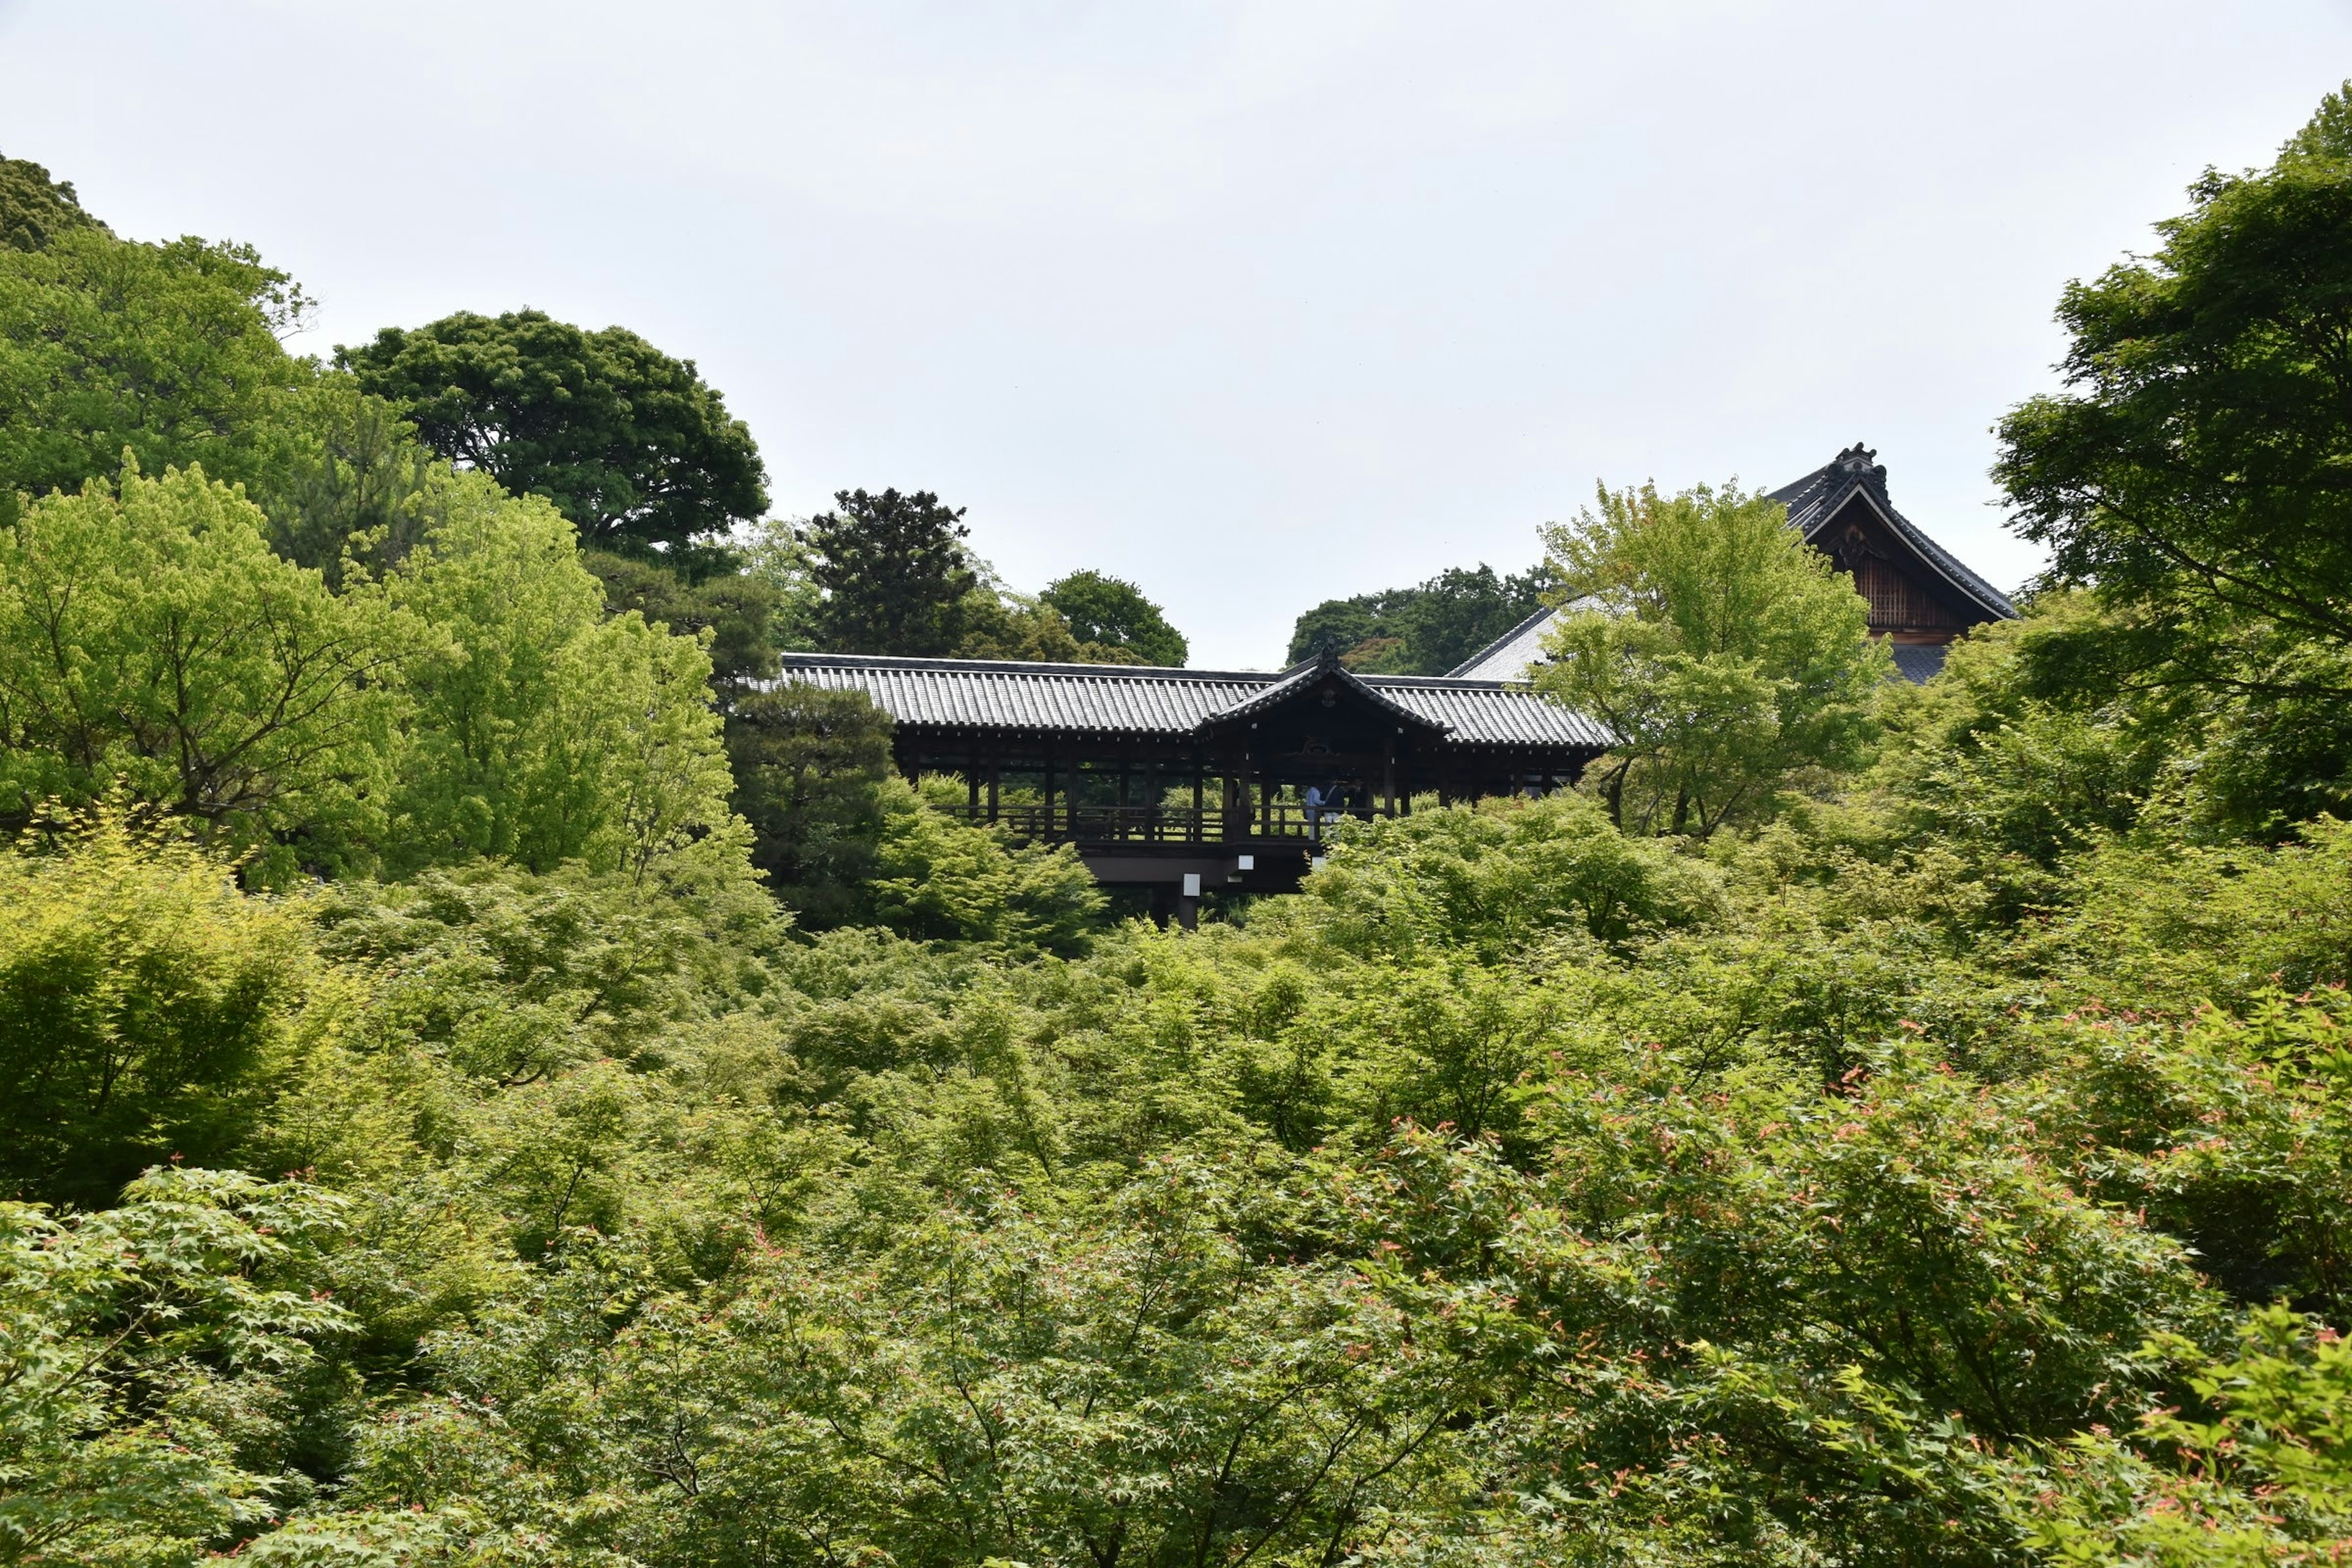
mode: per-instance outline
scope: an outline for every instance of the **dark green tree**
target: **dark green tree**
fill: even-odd
[[[2018,643],[2018,679],[2050,704],[2157,738],[2203,831],[2279,838],[2301,822],[2352,805],[2352,729],[2344,719],[2352,677],[2352,89],[2331,95],[2267,170],[2207,174],[2191,188],[2189,211],[2158,225],[2161,247],[2066,289],[2058,316],[2071,334],[2064,392],[2023,403],[2002,421],[1997,475],[2008,490],[2020,531],[2052,549],[2052,581],[2091,592],[2062,626]]]
[[[464,311],[415,330],[386,328],[370,344],[337,350],[337,363],[354,374],[364,390],[399,405],[427,443],[455,463],[488,473],[511,492],[545,494],[577,526],[585,542],[624,552],[678,549],[756,519],[766,510],[765,472],[747,426],[729,415],[719,392],[703,382],[692,362],[674,359],[623,327],[590,331],[527,309],[493,318]]]
[[[836,510],[812,518],[805,532],[812,577],[824,595],[815,614],[817,641],[824,651],[925,657],[945,657],[956,648],[963,630],[964,601],[979,583],[961,542],[968,534],[962,510],[946,507],[932,492],[886,489],[877,496],[860,490],[836,492]]]
[[[1189,641],[1168,622],[1160,607],[1150,601],[1135,584],[1089,569],[1071,574],[1051,584],[1039,596],[1042,603],[1066,618],[1076,641],[1129,650],[1150,665],[1181,668],[1189,657]]]
[[[2066,289],[2058,316],[2073,339],[2062,366],[2069,390],[2027,401],[2000,422],[2001,454],[1995,469],[2017,510],[2020,531],[2052,549],[2053,578],[2098,584],[2112,602],[2227,641],[2249,619],[2352,648],[2352,86],[2331,96],[2268,170],[2230,176],[2210,171],[2191,188],[2191,210],[2158,225],[2161,247]],[[2307,685],[2314,672],[2280,672],[2277,680]],[[2340,689],[2344,671],[2322,678]]]
[[[1540,563],[1522,574],[1501,574],[1483,563],[1473,569],[1450,568],[1418,585],[1323,603],[1297,618],[1287,657],[1294,663],[1313,655],[1327,642],[1340,647],[1349,668],[1387,673],[1444,674],[1540,607],[1559,584],[1547,563]]]
[[[767,873],[780,900],[813,926],[836,925],[860,912],[862,883],[872,874],[884,824],[884,791],[892,776],[891,721],[863,694],[785,682],[740,700],[728,721],[727,742],[735,779],[733,807],[755,833],[752,862]]]
[[[667,625],[672,632],[691,637],[709,631],[713,685],[723,702],[776,672],[775,614],[779,592],[766,578],[742,571],[718,571],[692,579],[667,563],[595,550],[584,550],[580,561],[604,584],[607,616],[636,611],[647,621]]]
[[[105,226],[83,210],[71,183],[52,181],[47,169],[38,163],[0,156],[0,247],[29,251],[44,248],[56,235],[68,230]]]

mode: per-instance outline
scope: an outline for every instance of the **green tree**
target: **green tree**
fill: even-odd
[[[457,465],[487,473],[510,492],[548,496],[590,544],[625,552],[676,551],[756,519],[766,510],[765,472],[747,427],[727,413],[720,395],[702,381],[693,363],[671,358],[624,328],[589,331],[526,309],[492,318],[464,311],[415,330],[384,328],[370,344],[337,349],[336,363],[355,374],[362,390],[397,405],[432,447]]]
[[[2338,476],[2352,449],[2352,365],[2340,348],[2352,326],[2352,86],[2329,97],[2269,169],[2233,176],[2210,172],[2191,189],[2191,210],[2158,225],[2160,248],[2066,291],[2058,314],[2072,338],[2063,366],[2069,391],[2027,401],[2002,420],[1997,476],[2007,488],[2026,536],[2050,547],[2058,579],[2098,584],[2111,598],[2176,626],[2194,646],[2186,673],[2227,684],[2232,676],[2211,658],[2248,621],[2273,623],[2340,649],[2352,648],[2352,501]],[[2270,679],[2313,681],[2337,694],[2352,687],[2341,667]]]
[[[43,249],[55,236],[70,230],[105,226],[82,208],[71,182],[53,182],[47,170],[38,163],[0,156],[0,247],[26,251]]]
[[[263,874],[280,877],[299,859],[333,865],[368,837],[378,811],[389,728],[397,710],[391,681],[401,641],[376,597],[331,595],[319,575],[271,553],[262,514],[236,492],[193,468],[150,479],[130,466],[118,489],[93,483],[78,495],[53,494],[36,502],[0,541],[0,763],[7,816],[21,826],[51,796],[85,804],[119,786],[174,815],[209,842],[235,850],[266,850]]]
[[[246,481],[247,493],[267,515],[269,542],[282,556],[321,573],[330,584],[341,589],[347,555],[374,576],[398,564],[433,524],[432,504],[448,493],[435,473],[446,466],[415,438],[415,427],[385,401],[361,392],[351,377],[327,373],[299,388],[273,411],[268,449]]]
[[[812,518],[805,531],[812,578],[824,595],[814,612],[816,638],[824,651],[925,657],[944,657],[956,649],[964,631],[965,600],[980,584],[961,541],[968,535],[961,510],[945,507],[933,493],[886,490],[876,496],[862,490],[836,492],[836,510]]]
[[[194,1563],[232,1547],[310,1489],[302,1476],[255,1462],[289,1402],[285,1397],[316,1364],[315,1345],[348,1326],[348,1315],[315,1290],[317,1258],[335,1227],[337,1201],[314,1188],[222,1172],[156,1170],[132,1183],[121,1207],[58,1218],[26,1205],[0,1202],[0,1561],[14,1567]]]
[[[1474,569],[1450,568],[1417,586],[1326,602],[1297,618],[1286,657],[1293,664],[1312,656],[1327,642],[1343,650],[1343,661],[1351,668],[1385,673],[1444,674],[1543,605],[1559,585],[1549,562],[1520,574],[1499,574],[1484,563]]]
[[[2008,489],[2021,531],[2051,548],[2055,582],[2091,588],[2091,612],[2075,611],[2067,637],[2038,637],[2019,648],[2027,680],[2080,715],[2107,710],[2121,730],[2155,737],[2177,765],[2192,816],[2205,832],[2282,838],[2298,822],[2352,808],[2352,506],[2336,474],[2352,449],[2352,372],[2338,346],[2352,319],[2352,268],[2344,255],[2352,228],[2352,100],[2339,90],[2265,170],[2205,176],[2190,190],[2191,209],[2158,226],[2160,247],[2066,290],[2058,316],[2070,333],[2065,392],[2028,401],[2003,419],[1997,474]]]
[[[861,692],[828,690],[789,680],[741,700],[729,718],[727,742],[735,779],[734,807],[755,835],[751,860],[768,875],[780,898],[814,928],[838,924],[859,912],[885,822],[886,787],[893,776],[890,720]]]
[[[2352,1342],[2325,1324],[2273,1306],[2253,1313],[2240,1326],[2235,1353],[2219,1353],[2173,1334],[2158,1338],[2150,1349],[2185,1363],[2199,1407],[2151,1410],[2128,1435],[2101,1429],[2084,1433],[2013,1468],[2010,1503],[2030,1544],[2065,1562],[2171,1568],[2248,1568],[2340,1558],[2352,1549]]]
[[[1603,724],[1617,739],[1610,755],[1595,765],[1593,783],[1618,824],[1631,831],[1709,836],[1728,821],[1770,809],[1775,794],[1806,770],[1850,768],[1865,759],[1873,700],[1889,666],[1886,652],[1868,639],[1863,599],[1786,525],[1784,508],[1764,496],[1701,487],[1667,499],[1647,486],[1620,492],[1600,489],[1597,509],[1546,531],[1553,560],[1569,595],[1594,598],[1597,607],[1563,617],[1549,641],[1553,661],[1538,677],[1541,689]]]
[[[604,585],[581,564],[571,525],[543,499],[509,497],[479,474],[448,475],[442,520],[384,584],[386,599],[418,627],[419,648],[404,662],[401,689],[409,705],[392,801],[388,861],[402,869],[477,855],[500,856],[541,871],[571,858],[641,874],[656,859],[709,839],[714,847],[740,847],[740,828],[725,807],[729,781],[719,718],[709,702],[710,659],[697,638],[665,634],[634,613],[605,619]]]
[[[159,246],[125,242],[92,226],[61,231],[37,252],[0,248],[0,497],[78,489],[85,479],[117,474],[127,448],[148,473],[201,463],[213,477],[232,482],[257,479],[276,459],[286,400],[314,374],[283,349],[279,338],[297,328],[310,303],[284,274],[265,267],[249,247],[185,238]]]
[[[665,562],[595,550],[583,550],[580,562],[604,584],[607,616],[632,613],[682,636],[699,637],[708,632],[714,689],[722,703],[730,706],[757,682],[772,678],[777,671],[775,613],[780,595],[763,576],[738,570],[718,570],[692,578]]]
[[[1045,951],[1068,954],[1085,951],[1106,901],[1089,871],[1069,845],[1009,844],[996,829],[951,820],[903,791],[887,803],[870,895],[878,923],[918,938],[992,942],[1018,952]]]
[[[1042,604],[1062,615],[1077,642],[1098,644],[1129,650],[1149,665],[1181,668],[1189,657],[1189,642],[1166,619],[1163,612],[1129,582],[1093,571],[1080,571],[1057,579],[1038,596]]]
[[[299,1044],[311,967],[300,922],[284,907],[238,894],[229,870],[192,847],[130,828],[120,811],[110,807],[67,826],[56,849],[0,852],[0,898],[12,916],[0,929],[0,1180],[15,1198],[100,1209],[143,1166],[183,1155],[203,1163],[230,1157]]]

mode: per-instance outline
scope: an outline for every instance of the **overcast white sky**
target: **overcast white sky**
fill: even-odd
[[[1899,506],[2003,586],[2038,564],[1991,505],[1990,424],[2050,379],[2058,289],[2138,247],[2201,166],[2260,163],[2352,69],[2352,7],[2343,0],[1973,0],[1969,4],[1389,4],[868,0],[861,4],[0,0],[0,151],[46,163],[121,234],[248,239],[323,301],[312,350],[452,311],[534,306],[590,326],[623,323],[698,364],[759,438],[781,512],[807,513],[840,487],[928,488],[969,509],[974,543],[1019,588],[1088,565],[1137,579],[1192,637],[1196,666],[1272,667],[1301,608],[1482,560],[1513,570],[1535,559],[1537,525],[1575,512],[1597,480],[1786,482],[1858,438],[1877,447]]]

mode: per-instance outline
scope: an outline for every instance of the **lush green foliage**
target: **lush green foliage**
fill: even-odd
[[[709,658],[697,639],[669,635],[632,614],[606,619],[601,585],[577,561],[571,527],[542,500],[509,499],[479,475],[429,475],[422,540],[381,580],[360,576],[341,592],[269,551],[258,510],[196,468],[147,479],[132,468],[116,493],[96,487],[37,501],[0,542],[0,761],[14,821],[29,822],[50,798],[82,805],[119,791],[194,826],[205,841],[254,856],[261,880],[281,880],[298,867],[417,866],[488,853],[546,869],[571,859],[641,872],[661,858],[722,854],[740,837],[725,804],[731,784],[707,689]]]
[[[369,344],[338,350],[337,360],[366,392],[394,404],[434,449],[458,465],[488,474],[511,493],[547,496],[591,544],[625,551],[675,550],[757,519],[766,510],[765,472],[747,427],[727,413],[720,395],[702,381],[692,362],[673,359],[625,328],[589,331],[529,310],[490,317],[464,311],[415,329],[385,328]]]
[[[47,170],[38,163],[0,156],[0,247],[26,250],[42,249],[55,235],[100,224],[82,208],[71,182],[53,182]]]
[[[889,720],[860,692],[833,691],[790,680],[741,700],[730,719],[727,740],[735,782],[734,806],[755,833],[754,863],[767,874],[777,895],[814,927],[836,925],[863,911],[862,889],[872,875],[886,814],[885,801],[893,773]]]
[[[1603,489],[1577,523],[1548,530],[1553,562],[1575,606],[1551,631],[1539,686],[1605,725],[1618,742],[1595,767],[1612,819],[1627,830],[1707,836],[1730,821],[1769,809],[1774,790],[1804,770],[1850,768],[1866,753],[1872,703],[1889,667],[1885,652],[1867,638],[1864,600],[1785,524],[1785,509],[1765,496],[1701,488],[1667,499],[1647,486],[1618,493]]]
[[[936,657],[952,652],[964,632],[964,604],[979,584],[961,542],[968,534],[961,510],[948,508],[929,492],[869,494],[862,489],[836,494],[836,511],[812,518],[804,535],[813,556],[810,573],[824,595],[816,613],[818,645],[828,651]]]
[[[1564,582],[1621,613],[1570,618],[1558,679],[1619,722],[1626,745],[1583,791],[1339,824],[1305,887],[1190,932],[1109,923],[1081,865],[929,809],[962,781],[890,777],[887,727],[862,700],[735,676],[723,751],[709,647],[724,642],[719,551],[590,567],[554,506],[422,457],[385,405],[328,376],[274,401],[255,502],[189,467],[34,499],[0,542],[0,698],[19,823],[0,863],[0,1564],[544,1564],[551,1568],[1181,1563],[1973,1568],[2312,1563],[2352,1553],[2352,827],[2292,771],[2330,744],[2274,692],[2230,703],[2115,677],[2155,613],[2123,583],[2046,594],[1920,689],[1884,683],[1854,597],[1753,496],[1616,494],[1553,542]],[[888,497],[929,586],[883,607],[924,635],[1083,647],[1066,613],[987,584],[933,497]],[[843,611],[827,545],[773,528],[737,542],[780,642]],[[2272,616],[2251,648],[2325,661],[2331,634]]]
[[[363,818],[379,814],[394,717],[386,679],[403,644],[378,598],[331,595],[318,575],[271,552],[259,510],[196,468],[150,479],[130,467],[114,492],[94,482],[79,495],[53,494],[35,503],[0,542],[0,811],[21,826],[51,796],[85,803],[118,786],[198,825],[205,838],[242,848],[299,836],[332,841],[368,837]]]
[[[1369,672],[1444,675],[1542,606],[1560,585],[1547,562],[1525,573],[1500,575],[1483,563],[1474,569],[1450,568],[1420,585],[1325,602],[1297,617],[1286,658],[1292,664],[1315,656],[1327,644],[1339,649],[1348,667]]]
[[[161,245],[125,242],[92,226],[61,230],[38,250],[0,249],[0,498],[78,490],[86,479],[116,475],[129,451],[146,472],[200,463],[215,478],[255,479],[277,461],[288,399],[314,374],[280,347],[279,335],[292,329],[308,303],[285,275],[265,267],[249,247],[185,239]]]
[[[2073,392],[2030,400],[2004,421],[2000,476],[2021,506],[2026,533],[2052,544],[2061,578],[2098,582],[2111,597],[2168,620],[2192,619],[2196,641],[2210,643],[2246,620],[2274,623],[2341,649],[2352,645],[2352,507],[2332,477],[2352,449],[2352,370],[2342,355],[2352,304],[2352,108],[2336,93],[2267,172],[2208,176],[2192,190],[2192,211],[2158,226],[2161,248],[2067,291],[2059,316],[2074,338],[2063,367]]]
[[[2067,635],[2021,648],[2028,675],[2076,713],[2110,709],[2125,724],[2163,735],[2189,813],[2211,832],[2275,835],[2315,812],[2352,810],[2352,518],[2337,475],[2352,445],[2343,342],[2352,295],[2352,113],[2338,92],[2265,171],[2208,175],[2191,189],[2191,210],[2158,226],[2158,248],[2067,290],[2059,317],[2071,334],[2066,393],[2029,400],[2002,421],[1999,474],[2017,501],[2023,531],[2052,547],[2053,580],[2095,590]]]
[[[1134,584],[1094,571],[1081,571],[1055,581],[1038,596],[1042,604],[1065,617],[1076,641],[1128,650],[1146,664],[1181,668],[1189,657],[1189,643]]]

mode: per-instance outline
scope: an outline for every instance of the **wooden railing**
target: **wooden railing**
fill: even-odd
[[[1326,809],[1320,813],[1320,831],[1310,826],[1305,808],[1291,803],[1276,803],[1231,810],[1212,806],[1196,811],[1188,806],[1069,805],[1059,801],[1050,807],[1037,805],[1003,805],[995,813],[995,822],[1019,837],[1054,841],[1115,841],[1161,844],[1201,844],[1273,839],[1311,842],[1328,831],[1343,814]],[[959,804],[938,808],[957,818],[984,823],[989,820],[987,806]]]

